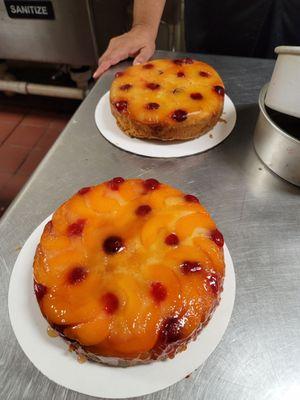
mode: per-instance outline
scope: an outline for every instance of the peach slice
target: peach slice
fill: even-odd
[[[179,219],[176,225],[175,230],[180,239],[184,239],[192,235],[196,229],[203,231],[211,230],[215,229],[215,223],[209,215],[205,213],[196,213],[194,214],[190,214]]]
[[[103,316],[100,316],[95,319],[91,321],[84,324],[80,324],[72,327],[66,328],[63,333],[70,338],[76,340],[81,344],[87,346],[95,345],[105,340],[109,333],[109,323],[108,319]]]
[[[225,266],[224,261],[223,249],[221,249],[210,239],[204,236],[200,236],[195,238],[194,238],[193,242],[195,245],[200,247],[202,251],[204,251],[209,257],[210,258],[215,271],[223,275]]]
[[[147,221],[142,229],[141,236],[142,243],[143,243],[145,247],[149,246],[156,241],[159,231],[164,230],[166,234],[167,232],[171,231],[171,228],[168,229],[168,225],[170,224],[170,220],[168,216],[166,215],[157,215]]]

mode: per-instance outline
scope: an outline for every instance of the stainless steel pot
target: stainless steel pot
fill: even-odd
[[[267,83],[261,90],[259,97],[259,102],[260,112],[254,133],[254,146],[258,155],[267,167],[282,178],[300,187],[300,141],[296,138],[283,131],[271,118],[268,114],[265,107],[265,98],[268,86]]]

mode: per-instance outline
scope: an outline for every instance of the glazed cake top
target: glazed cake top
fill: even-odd
[[[188,58],[174,60],[166,59],[148,61],[148,63],[132,66],[121,72],[116,73],[115,78],[111,86],[110,97],[112,105],[119,113],[128,115],[133,120],[146,124],[164,123],[170,125],[187,120],[192,116],[206,117],[218,111],[223,104],[225,90],[223,82],[217,72],[208,64]]]
[[[59,208],[46,226],[36,253],[34,265],[35,292],[42,312],[52,326],[69,338],[77,341],[95,354],[123,357],[133,357],[141,353],[160,348],[189,337],[206,321],[218,302],[224,276],[223,239],[214,222],[195,196],[186,194],[154,179],[147,180],[115,178],[98,186],[83,188]]]

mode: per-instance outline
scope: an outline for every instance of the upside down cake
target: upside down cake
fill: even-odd
[[[110,98],[111,110],[121,130],[130,136],[139,138],[163,140],[184,140],[196,138],[204,134],[213,128],[221,116],[223,109],[225,91],[223,82],[217,72],[206,63],[188,58],[172,60],[168,59],[156,60],[143,64],[132,66],[121,72],[116,73],[110,92]]]
[[[223,237],[216,227],[215,223],[196,197],[152,179],[125,179],[118,177],[93,187],[85,187],[59,207],[45,227],[34,259],[34,289],[42,313],[54,330],[73,346],[76,352],[96,361],[113,365],[126,366],[174,357],[176,353],[185,349],[188,342],[195,338],[209,320],[220,299],[225,271],[223,255]]]

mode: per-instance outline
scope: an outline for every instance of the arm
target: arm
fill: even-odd
[[[153,55],[155,48],[155,42],[161,17],[165,3],[165,0],[134,0],[133,24],[130,31],[120,36],[111,39],[107,49],[98,61],[98,67],[93,76],[95,79],[99,77],[111,66],[129,57],[135,57],[133,63],[136,64],[145,62]]]

